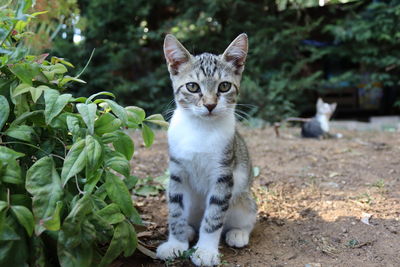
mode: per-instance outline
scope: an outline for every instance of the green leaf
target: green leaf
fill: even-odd
[[[59,263],[60,261],[60,266],[65,267],[88,267],[93,266],[94,257],[95,253],[94,246],[88,242],[83,242],[75,247],[65,248],[62,243],[67,238],[63,238],[62,240],[58,242],[57,251],[58,257]],[[101,257],[99,254],[97,257]],[[60,232],[60,236],[61,234],[63,232]]]
[[[82,171],[85,166],[86,162],[85,140],[80,140],[73,145],[67,155],[64,162],[61,174],[61,179],[63,187],[65,186],[69,179],[70,178],[75,175]]]
[[[39,99],[43,92],[44,91],[50,89],[48,86],[40,85],[42,86],[35,87],[37,88],[31,87],[30,92],[31,92],[32,100],[36,103],[38,99]]]
[[[158,191],[157,187],[150,185],[144,185],[134,191],[135,194],[143,196],[157,195],[159,194],[159,189]]]
[[[8,220],[0,233],[0,240],[5,240],[0,242],[0,266],[28,266],[28,248],[29,242],[27,236],[23,231],[26,231],[20,227],[16,227],[18,224],[13,217],[12,220]],[[16,228],[18,229],[13,229],[13,227]],[[8,217],[11,218],[11,216]]]
[[[136,185],[138,181],[138,177],[136,176],[130,175],[128,176],[123,180],[126,185],[128,189],[129,190],[130,190]]]
[[[57,231],[60,230],[60,214],[63,204],[63,202],[61,201],[57,201],[56,206],[54,210],[54,212],[51,217],[43,219],[42,221],[44,226],[47,230],[53,231]]]
[[[109,247],[100,264],[100,267],[107,266],[111,263],[123,252],[125,257],[132,255],[137,246],[137,237],[135,232],[131,224],[125,221],[123,221],[116,226],[114,233],[114,235]]]
[[[94,124],[96,116],[97,106],[97,105],[92,103],[90,104],[86,104],[78,103],[76,106],[84,121],[88,128],[90,134],[93,134],[94,132]]]
[[[136,209],[135,206],[133,209],[134,211],[132,215],[130,216],[129,220],[133,223],[137,225],[143,225],[143,223],[139,213]]]
[[[124,219],[125,221],[125,217],[121,212],[121,211],[117,204],[113,203],[110,204],[104,208],[98,211],[97,214],[98,215],[108,222],[110,224],[114,224],[122,222]]]
[[[106,186],[104,182],[103,184],[98,187],[94,193],[94,195],[98,198],[102,200],[104,200],[107,196]]]
[[[92,95],[86,100],[86,104],[90,103],[93,99],[100,95],[104,95],[113,97],[114,99],[115,97],[115,95],[114,94],[110,92],[103,91]]]
[[[28,142],[32,142],[32,135],[35,133],[33,128],[29,126],[25,125],[19,125],[15,127],[11,127],[5,132],[7,136],[13,137],[13,138],[21,140]]]
[[[101,164],[103,161],[101,160],[103,153],[103,147],[97,140],[97,139],[90,135],[87,135],[85,139],[86,160],[86,167],[90,170],[94,170],[98,168]]]
[[[30,107],[25,94],[15,97],[15,99],[12,98],[14,104],[14,113],[17,117],[25,113],[30,111]]]
[[[4,223],[0,232],[0,242],[3,241],[9,241],[20,240],[21,238],[15,231],[11,226],[6,223]],[[4,211],[0,213],[0,216],[4,216],[1,214],[5,212]],[[1,245],[0,248],[1,250]],[[1,252],[0,254],[1,256]]]
[[[23,206],[14,205],[16,206],[11,206],[11,209],[15,215],[19,223],[24,227],[30,237],[32,235],[34,227],[34,219],[33,215],[29,209]]]
[[[0,131],[1,131],[7,120],[10,112],[10,108],[9,104],[7,100],[4,96],[0,95]]]
[[[11,205],[20,205],[28,207],[30,207],[32,206],[32,202],[31,195],[24,192],[24,194],[18,194],[14,193],[10,195],[10,201]],[[22,181],[25,182],[25,179]]]
[[[68,248],[76,247],[78,245],[84,240],[82,234],[82,225],[86,219],[88,214],[92,213],[93,209],[93,206],[89,196],[87,194],[81,198],[73,205],[72,209],[68,215],[64,220],[60,234],[65,236],[60,236],[59,242],[65,239],[62,245]]]
[[[58,237],[57,252],[60,265],[64,267],[87,266],[91,266],[93,262],[93,246],[96,236],[96,231],[93,225],[88,220],[89,216],[93,210],[93,206],[89,196],[85,195],[74,204],[71,211],[65,219],[59,232]]]
[[[72,134],[75,137],[73,138],[79,137],[81,127],[80,126],[79,119],[73,116],[67,116],[66,120],[68,129]]]
[[[77,97],[79,98],[74,98],[69,101],[74,102],[86,103],[84,102],[88,99],[85,97]]]
[[[106,102],[110,107],[113,112],[124,124],[125,126],[128,122],[128,116],[126,110],[121,106],[114,101],[113,100],[105,99],[104,102]]]
[[[42,118],[43,110],[35,110],[37,111],[27,112],[26,112],[22,114],[13,121],[10,125],[10,127],[14,127],[14,126],[22,124],[29,119],[31,119],[35,122],[37,121],[33,120],[38,117]]]
[[[11,160],[15,160],[19,158],[24,156],[24,154],[22,153],[17,152],[11,149],[4,146],[0,146],[0,162],[8,162]]]
[[[141,124],[145,118],[146,114],[144,110],[142,108],[134,106],[129,106],[124,108],[128,111],[129,116],[129,120],[136,124]]]
[[[64,73],[68,71],[66,67],[63,64],[57,63],[58,64],[42,66],[45,70],[43,72],[44,76],[50,81],[52,81],[56,78],[57,73],[59,75]]]
[[[147,126],[147,125],[143,123],[142,126],[142,136],[146,147],[150,147],[153,143],[154,139],[154,133],[151,129],[151,128]]]
[[[102,135],[108,133],[110,133],[120,128],[122,123],[120,119],[118,119],[113,115],[110,113],[106,112],[97,119],[94,124],[95,132],[97,134],[101,136]]]
[[[124,183],[119,177],[114,174],[110,172],[106,172],[106,190],[108,195],[110,199],[118,205],[124,214],[128,217],[132,216],[133,210],[133,205],[131,195],[128,189]]]
[[[101,136],[101,139],[104,144],[108,144],[113,142],[117,140],[119,135],[118,136],[117,132],[112,132],[110,133],[106,133]]]
[[[28,22],[20,20],[16,23],[15,28],[15,30],[18,32],[22,32],[28,23]]]
[[[155,114],[146,118],[145,121],[158,125],[162,127],[167,127],[169,126],[168,122],[166,122],[161,114]]]
[[[63,64],[57,63],[57,64],[50,66],[50,71],[54,72],[56,74],[62,74],[68,71],[68,70]]]
[[[83,80],[79,79],[75,77],[72,77],[67,75],[65,76],[59,81],[59,85],[62,86],[63,86],[69,82],[74,81],[74,82],[83,83],[87,83]]]
[[[41,238],[42,237],[38,237],[34,236],[32,238],[31,248],[30,252],[32,256],[32,266],[39,267],[46,267],[46,261],[45,246]]]
[[[44,112],[46,124],[50,124],[50,123],[64,108],[72,97],[72,95],[70,94],[66,94],[60,95],[58,91],[51,89],[47,90],[46,89],[44,93],[45,103],[45,112]]]
[[[125,133],[121,131],[118,131],[117,133],[118,137],[113,143],[115,150],[119,152],[125,156],[127,160],[131,160],[134,152],[134,144],[130,136]]]
[[[130,173],[130,164],[128,160],[121,154],[114,156],[111,154],[106,152],[105,166],[110,168],[125,176],[125,177],[129,177]]]
[[[41,74],[39,65],[36,63],[18,63],[11,67],[10,70],[12,72],[24,83],[29,85],[32,86],[32,82],[35,77]]]
[[[23,184],[24,182],[24,180],[21,173],[21,168],[19,164],[18,164],[16,160],[10,160],[7,165],[5,172],[4,172],[2,176],[0,173],[0,177],[2,181],[6,183],[17,184]]]
[[[52,65],[53,64],[60,62],[65,65],[69,67],[74,68],[74,65],[71,63],[67,61],[63,58],[55,57],[57,56],[52,56],[51,61]],[[45,13],[47,13],[47,11],[42,11]],[[32,16],[35,14],[37,13],[33,13]],[[41,12],[36,12],[39,13]]]
[[[97,169],[96,171],[92,172],[90,172],[86,182],[84,186],[84,189],[85,193],[91,194],[93,191],[93,190],[100,179],[103,173],[103,169]]]
[[[1,212],[7,208],[8,207],[8,203],[5,201],[0,200],[0,212]]]
[[[14,98],[19,95],[29,92],[33,87],[30,85],[25,83],[21,83],[21,84],[17,86],[17,87],[12,90],[12,97],[14,97]]]
[[[51,157],[44,157],[40,159],[28,169],[26,176],[26,189],[33,197],[32,201],[33,211],[36,223],[35,230],[36,235],[38,235],[46,229],[42,224],[42,221],[52,216],[55,212],[57,206],[57,202],[62,200],[63,192],[59,175],[55,169],[55,165]]]

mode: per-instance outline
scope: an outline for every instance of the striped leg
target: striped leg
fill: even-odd
[[[232,174],[228,174],[219,177],[216,183],[209,193],[207,207],[204,214],[200,229],[200,235],[199,240],[196,246],[196,250],[191,258],[193,263],[198,266],[209,266],[218,265],[220,262],[218,247],[219,242],[224,222],[226,212],[229,208],[229,204],[232,194],[231,195],[233,184],[233,178]]]
[[[171,174],[168,193],[169,221],[169,236],[168,241],[159,246],[157,250],[157,257],[161,259],[175,258],[182,252],[188,249],[188,241],[189,235],[193,234],[193,229],[188,225],[187,220],[189,204],[189,197],[183,183],[183,172],[180,173],[178,164],[171,162],[170,169],[172,174]]]

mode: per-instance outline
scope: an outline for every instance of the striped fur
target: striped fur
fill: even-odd
[[[225,233],[225,239],[228,245],[241,248],[247,244],[256,219],[257,210],[250,189],[253,176],[251,162],[244,140],[235,129],[234,109],[239,91],[241,75],[247,53],[247,36],[243,34],[238,36],[221,56],[205,53],[194,57],[170,34],[165,38],[164,50],[174,90],[174,95],[177,106],[171,121],[168,133],[171,177],[168,190],[169,222],[169,240],[157,249],[157,256],[162,259],[174,257],[189,247],[188,241],[193,238],[194,228],[199,234],[199,239],[195,246],[196,250],[192,257],[193,264],[200,266],[210,266],[220,264],[218,246],[221,234]],[[230,83],[230,87],[220,87],[223,82]],[[198,87],[192,85],[188,88],[188,83],[196,83]],[[225,92],[219,88],[229,88]],[[199,88],[190,92],[190,88]]]

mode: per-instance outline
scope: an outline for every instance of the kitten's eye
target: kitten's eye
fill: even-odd
[[[231,83],[227,82],[223,82],[219,84],[218,91],[221,92],[227,92],[229,91],[231,87]]]
[[[200,91],[200,87],[197,83],[189,82],[191,83],[187,83],[186,86],[187,90],[188,90],[193,93],[196,93]]]

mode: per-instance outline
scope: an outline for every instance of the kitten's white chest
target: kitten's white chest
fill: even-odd
[[[324,132],[329,132],[329,122],[327,116],[323,115],[317,115],[317,119],[319,122],[321,127]]]
[[[175,112],[168,131],[168,136],[170,153],[175,157],[189,160],[198,154],[209,153],[218,154],[224,150],[234,133],[234,120],[229,117],[219,121],[211,121],[195,119],[188,116],[178,109]]]
[[[198,193],[204,194],[208,191],[210,184],[210,179],[218,174],[219,163],[229,142],[231,142],[234,132],[234,125],[235,121],[228,118],[224,118],[220,121],[201,121],[192,117],[185,116],[182,111],[176,110],[170,124],[168,132],[168,136],[170,155],[183,163],[185,169],[189,175],[189,182],[192,188]]]

